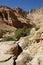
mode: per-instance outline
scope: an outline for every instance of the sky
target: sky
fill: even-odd
[[[34,8],[38,8],[43,6],[43,0],[0,0],[0,5],[7,6],[11,8],[18,7],[23,8],[21,9],[28,10]]]

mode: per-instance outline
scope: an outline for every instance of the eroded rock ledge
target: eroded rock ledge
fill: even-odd
[[[15,64],[15,60],[22,51],[21,47],[17,44],[15,43],[17,42],[11,41],[9,42],[0,42],[0,65],[4,65],[2,64],[7,65],[13,65],[14,62]]]

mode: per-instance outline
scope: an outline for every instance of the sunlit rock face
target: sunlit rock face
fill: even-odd
[[[27,18],[31,20],[31,22],[35,24],[35,25],[41,27],[39,26],[43,27],[43,7],[40,8],[32,9],[28,11]]]
[[[0,65],[3,65],[4,62],[4,65],[14,65],[15,63],[15,58],[16,60],[18,56],[22,51],[21,47],[17,44],[15,43],[17,42],[12,41],[9,41],[5,42],[0,42]]]
[[[33,9],[27,12],[22,9],[17,7],[13,9],[9,8],[10,7],[0,6],[0,28],[1,30],[3,25],[3,29],[7,30],[5,29],[12,30],[10,29],[14,30],[14,26],[16,28],[20,28],[25,27],[23,26],[30,27],[35,26],[35,25],[40,27],[41,26],[42,28],[43,24],[43,21],[42,23],[43,19],[43,7],[41,8]],[[3,24],[2,25],[2,23],[3,23]],[[9,28],[8,28],[9,25]]]
[[[6,41],[2,42],[1,40],[0,45],[0,65],[43,65],[43,7],[41,8],[33,9],[27,12],[23,10],[22,9],[17,7],[13,9],[9,8],[10,7],[0,6],[0,31],[3,31],[9,33],[14,31],[19,28],[25,28],[23,29],[28,28],[32,29],[31,30],[30,33],[31,34],[25,37],[21,37],[18,41]]]

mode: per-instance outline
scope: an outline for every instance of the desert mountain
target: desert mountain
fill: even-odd
[[[0,30],[8,30],[6,31],[11,30],[11,31],[14,30],[16,28],[21,28],[25,26],[30,27],[35,26],[33,25],[39,26],[43,26],[43,21],[42,23],[43,19],[43,6],[42,8],[32,9],[27,12],[22,9],[18,7],[17,7],[13,9],[10,8],[5,6],[0,6]]]
[[[0,65],[43,65],[43,7],[41,8],[32,9],[28,11],[28,12],[23,10],[23,9],[17,7],[12,9],[8,7],[4,6],[0,6],[0,31],[8,32],[12,32],[16,30],[16,36],[14,36],[14,35],[9,37],[7,34],[8,37],[3,37],[3,39],[0,38],[1,40],[0,41],[1,41],[0,44]],[[16,40],[18,39],[14,40],[15,38],[15,37],[20,39]],[[28,36],[27,32],[28,33],[30,34]],[[0,33],[1,34],[0,37],[1,37],[2,34]],[[7,38],[7,42],[6,40]],[[26,35],[27,34],[27,37]]]
[[[22,17],[25,17],[26,19],[27,13],[27,12],[22,9],[18,7],[14,7],[16,8],[13,8],[14,12]]]
[[[42,28],[43,24],[43,21],[42,23],[43,19],[43,7],[40,8],[32,9],[28,11],[27,18],[31,20],[31,22],[35,24],[35,25],[40,27],[41,26]]]
[[[21,28],[25,26],[30,27],[28,26],[32,26],[32,24],[26,22],[29,20],[25,19],[27,14],[27,12],[22,10],[23,9],[17,8],[11,9],[11,8],[3,6],[0,6],[0,30],[6,30],[7,31],[11,30],[11,31],[15,29],[16,28]],[[25,20],[25,21],[24,22],[24,20]]]
[[[13,12],[13,10],[7,7],[1,6],[0,7],[0,30],[11,31],[15,30],[14,29],[12,21],[15,20],[13,21],[17,21],[17,18]]]

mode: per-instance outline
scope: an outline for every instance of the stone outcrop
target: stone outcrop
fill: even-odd
[[[34,23],[30,23],[30,19],[27,19],[27,12],[22,9],[18,7],[17,7],[13,9],[15,14],[16,15],[18,20],[22,23],[23,27],[26,26],[24,27],[29,27],[29,28],[35,25],[32,24]]]
[[[24,50],[18,57],[16,61],[16,65],[26,65],[26,62],[28,62],[32,60],[32,57],[30,56],[28,51],[26,50],[27,51]]]
[[[17,8],[11,9],[11,8],[4,6],[0,6],[0,31],[3,32],[5,33],[3,34],[10,33],[8,35],[13,32],[17,29],[20,28],[22,28],[27,27],[25,28],[29,27],[30,28],[31,27],[32,29],[33,25],[33,24],[29,22],[31,20],[26,18],[27,14],[27,12],[22,10],[23,9]],[[1,37],[2,37],[2,36],[1,35]]]
[[[30,19],[30,22],[34,23],[36,26],[43,27],[43,21],[42,23],[43,19],[43,7],[40,8],[32,9],[28,11],[27,18],[28,19]]]
[[[43,7],[38,9],[37,7],[37,9],[33,9],[27,12],[23,10],[22,9],[17,7],[13,9],[9,8],[10,7],[0,6],[0,30],[4,29],[2,30],[6,29],[5,30],[7,29],[7,31],[10,30],[14,30],[14,28],[21,28],[25,26],[27,27],[31,27],[36,25],[37,26],[41,26],[42,28],[43,25],[43,21],[42,23],[43,19]],[[3,29],[2,27],[3,25]],[[3,24],[2,25],[2,23],[3,23]],[[9,28],[8,29],[8,27],[9,27]]]
[[[25,25],[26,27],[31,27],[32,26],[32,24],[26,22],[30,20],[25,19],[25,17],[24,17],[26,15],[26,11],[23,11],[22,9],[19,8],[12,9],[8,7],[5,7],[5,6],[0,6],[0,30],[6,30],[6,31],[10,31],[11,30],[11,31],[14,31],[15,30],[15,28],[23,28]],[[15,11],[17,11],[15,12]],[[23,13],[24,13],[24,14]],[[22,15],[23,14],[23,15]],[[19,18],[19,19],[18,18]]]
[[[0,7],[0,30],[7,31],[12,31],[16,28],[13,27],[13,21],[17,21],[17,18],[13,12],[13,10],[7,7],[1,6]]]
[[[25,27],[28,28],[26,27],[31,28],[30,35],[26,36],[27,37],[22,37],[17,41],[10,41],[0,42],[0,65],[43,65],[43,7],[41,8],[33,9],[27,12],[23,10],[20,8],[16,8],[12,9],[8,7],[2,6],[0,6],[0,31],[2,31],[3,30],[8,32],[9,31],[14,31],[15,29],[16,27],[16,29]]]
[[[18,57],[16,60],[16,65],[20,65],[18,64],[23,65],[43,65],[43,28],[41,28],[37,31],[35,31],[34,35],[31,36],[31,34],[29,38],[28,36],[23,38],[22,38],[17,42],[23,50],[23,51]],[[26,54],[26,55],[25,56],[25,54]],[[27,60],[27,58],[28,58],[28,59]],[[31,60],[30,61],[30,59],[31,59]]]
[[[17,57],[22,51],[21,47],[13,41],[8,41],[10,42],[0,42],[0,65],[3,65],[4,62],[4,65],[14,65],[15,64],[15,60]]]
[[[18,7],[17,7],[13,8],[13,9],[16,14],[18,14],[18,17],[20,15],[22,17],[26,17],[27,16],[27,12],[22,9]]]

